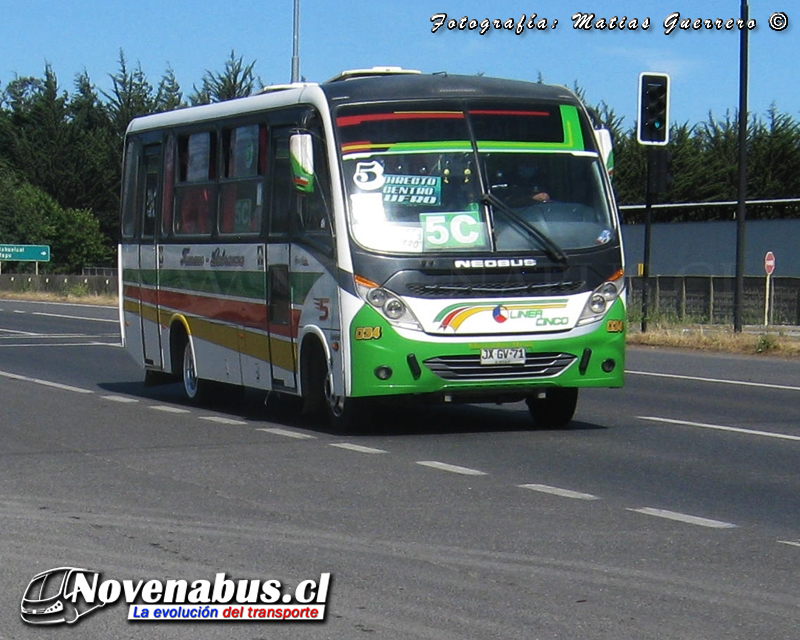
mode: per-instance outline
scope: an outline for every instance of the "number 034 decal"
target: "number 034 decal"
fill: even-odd
[[[382,334],[381,327],[377,326],[378,327],[355,327],[355,340],[375,340],[380,339]]]

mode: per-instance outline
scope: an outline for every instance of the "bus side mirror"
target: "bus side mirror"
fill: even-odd
[[[599,150],[605,167],[610,177],[613,177],[614,171],[614,164],[613,145],[611,133],[608,129],[602,128],[594,130],[597,141]]]
[[[303,193],[313,193],[314,189],[314,167],[313,138],[310,133],[296,132],[291,135],[289,142],[293,184],[296,191]]]

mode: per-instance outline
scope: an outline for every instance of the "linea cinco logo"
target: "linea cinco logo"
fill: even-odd
[[[244,579],[232,580],[223,573],[216,573],[213,580],[201,579],[196,580],[174,579],[125,580],[103,579],[101,572],[75,567],[60,567],[37,574],[30,582],[23,595],[20,608],[22,620],[31,625],[71,624],[102,607],[123,601],[128,605],[127,619],[131,621],[176,621],[324,621],[331,580],[331,573],[321,573],[319,578],[300,581],[294,588],[277,580]]]

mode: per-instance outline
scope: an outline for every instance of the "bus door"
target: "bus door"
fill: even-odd
[[[140,221],[139,263],[138,267],[140,295],[139,301],[144,364],[149,367],[161,367],[163,363],[162,357],[158,297],[158,275],[161,247],[156,243],[158,213],[159,209],[161,144],[145,146],[143,155],[144,171],[140,173],[140,202],[142,207]]]
[[[292,216],[296,215],[297,197],[292,185],[292,173],[289,154],[289,144],[290,126],[273,128],[271,151],[271,182],[270,186],[271,200],[269,226],[269,241],[266,246],[266,281],[270,364],[273,389],[297,389],[297,353],[296,344],[299,314],[294,313],[292,307],[292,249],[291,240]]]

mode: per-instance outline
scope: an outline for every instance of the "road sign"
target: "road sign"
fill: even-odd
[[[768,251],[765,255],[764,262],[764,268],[767,275],[772,275],[775,269],[776,261],[774,253],[772,251]]]
[[[46,245],[9,245],[0,244],[0,261],[7,261],[50,262],[50,246]]]

